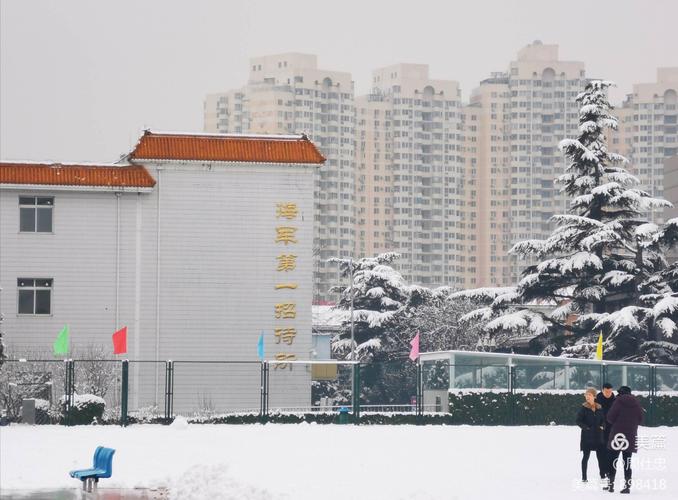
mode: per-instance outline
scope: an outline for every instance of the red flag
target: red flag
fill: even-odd
[[[127,353],[127,328],[126,326],[115,332],[112,336],[113,344],[113,354],[122,354]]]
[[[411,352],[410,350],[409,358],[414,361],[415,360],[419,357],[420,351],[419,353],[419,348],[420,336],[418,331],[417,333],[410,343],[411,347]]]

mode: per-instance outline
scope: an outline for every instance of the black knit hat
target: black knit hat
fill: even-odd
[[[627,394],[631,394],[631,388],[627,386],[621,386],[618,390],[618,394],[622,395]]]

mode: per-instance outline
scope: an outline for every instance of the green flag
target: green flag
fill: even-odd
[[[69,326],[66,324],[59,334],[53,345],[54,353],[56,355],[64,355],[68,354],[69,348]]]

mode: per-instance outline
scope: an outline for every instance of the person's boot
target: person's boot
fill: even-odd
[[[610,479],[609,485],[607,489],[607,491],[611,493],[614,492],[614,482],[611,480]]]
[[[630,480],[626,480],[624,484],[624,488],[619,492],[622,494],[629,494],[630,492],[630,486],[631,482]]]

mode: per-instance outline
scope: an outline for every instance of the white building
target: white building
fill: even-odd
[[[353,254],[355,242],[355,187],[354,134],[355,114],[353,81],[350,73],[318,68],[316,55],[293,53],[283,53],[274,55],[251,58],[249,80],[241,89],[208,95],[204,103],[205,131],[210,132],[287,133],[303,133],[309,136],[327,159],[324,167],[317,172],[315,183],[314,295],[316,301],[336,299],[336,295],[329,292],[330,288],[338,284],[337,265],[326,263],[327,259],[334,257],[349,257]]]
[[[72,165],[28,163],[0,163],[0,308],[5,317],[3,325],[9,355],[16,357],[51,354],[53,340],[64,325],[69,324],[73,359],[90,345],[111,346],[111,333],[127,325],[129,360],[183,360],[256,361],[258,336],[264,331],[266,359],[308,359],[311,347],[313,207],[313,175],[325,159],[305,136],[247,136],[145,132],[127,159],[128,165]],[[237,365],[175,363],[175,408],[192,407],[201,402],[218,409],[258,408],[260,379],[258,363]],[[130,364],[130,409],[163,401],[163,367],[156,364]],[[289,372],[289,365],[284,376],[271,374],[271,405],[307,405],[310,400],[310,372],[300,369]]]

